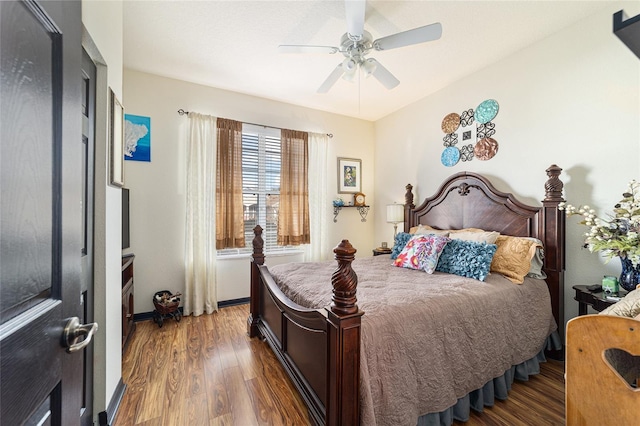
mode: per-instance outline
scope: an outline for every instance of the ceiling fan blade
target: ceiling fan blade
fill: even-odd
[[[279,45],[278,48],[279,53],[323,53],[334,54],[338,52],[339,48],[331,46],[307,45]]]
[[[400,84],[399,80],[377,61],[372,58],[366,59],[370,63],[375,65],[375,69],[371,73],[384,87],[390,90],[394,88]]]
[[[442,34],[442,27],[440,23],[435,23],[428,25],[398,33],[378,39],[373,42],[374,49],[379,50],[387,50],[430,41],[436,40],[440,38]]]
[[[317,90],[317,93],[327,93],[331,88],[344,73],[344,69],[341,61],[328,77]]]
[[[357,38],[363,35],[364,27],[366,0],[346,0],[345,3],[346,18],[347,24],[347,33]]]

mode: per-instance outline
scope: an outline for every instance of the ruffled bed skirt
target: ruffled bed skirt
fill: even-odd
[[[562,350],[562,343],[558,332],[554,331],[547,339],[545,347],[534,357],[518,365],[513,366],[502,375],[489,381],[481,388],[473,391],[458,400],[456,404],[441,412],[425,414],[418,419],[417,426],[451,426],[454,420],[464,422],[469,421],[470,409],[481,412],[485,406],[494,406],[495,399],[504,400],[508,399],[508,393],[514,380],[527,381],[530,375],[540,374],[539,362],[546,362],[545,350]]]

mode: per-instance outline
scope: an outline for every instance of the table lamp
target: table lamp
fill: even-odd
[[[387,205],[386,222],[394,224],[394,241],[397,234],[397,224],[404,222],[404,205],[395,203]]]

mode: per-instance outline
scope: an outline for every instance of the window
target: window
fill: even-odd
[[[268,253],[291,251],[299,251],[300,247],[289,246],[285,247],[277,245],[277,227],[280,187],[281,154],[280,145],[280,129],[266,128],[244,123],[242,134],[242,166],[244,227],[246,247],[242,249],[228,249],[218,250],[218,255],[226,255],[252,253],[252,243],[254,236],[253,229],[258,223],[263,227],[264,251]]]

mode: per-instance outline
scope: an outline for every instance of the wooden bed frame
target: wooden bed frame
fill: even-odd
[[[317,424],[338,425],[359,425],[360,328],[363,312],[359,310],[356,301],[357,277],[351,266],[356,251],[347,240],[343,240],[334,250],[338,266],[332,277],[333,294],[331,306],[324,309],[308,309],[289,300],[277,286],[264,263],[262,229],[259,225],[254,228],[253,253],[251,265],[251,289],[250,312],[247,325],[249,337],[260,336],[267,341],[306,403],[312,421]],[[485,178],[477,174],[466,172],[455,174],[445,181],[435,195],[416,207],[414,203],[411,184],[406,186],[404,232],[419,224],[426,224],[441,229],[479,228],[490,231],[498,231],[506,235],[535,237],[543,242],[545,249],[544,270],[547,274],[553,314],[560,330],[564,327],[563,306],[565,255],[564,212],[557,210],[562,198],[563,184],[559,178],[562,169],[553,164],[546,171],[545,196],[541,207],[533,207],[520,202],[511,194],[500,192]]]

